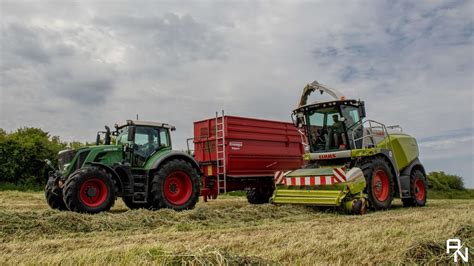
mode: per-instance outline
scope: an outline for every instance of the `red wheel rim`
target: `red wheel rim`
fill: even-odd
[[[420,179],[416,179],[415,184],[415,196],[416,200],[421,201],[423,201],[425,197],[426,190],[425,189],[424,183]]]
[[[373,194],[378,201],[383,202],[387,200],[389,196],[389,180],[388,176],[384,170],[378,169],[380,170],[376,170],[373,176],[372,181],[372,190]]]
[[[192,183],[190,177],[186,173],[179,171],[171,173],[165,180],[164,185],[164,196],[171,204],[176,205],[182,205],[186,203],[190,199],[192,192]]]
[[[87,180],[81,185],[80,190],[80,199],[86,206],[91,207],[96,207],[100,205],[105,202],[108,194],[108,190],[106,185],[104,181],[100,179],[96,178],[92,178]]]

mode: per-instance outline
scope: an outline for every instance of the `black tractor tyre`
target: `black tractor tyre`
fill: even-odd
[[[403,198],[402,201],[404,207],[406,207],[425,206],[427,198],[427,192],[426,188],[427,188],[425,175],[420,170],[416,170],[411,173],[410,178],[410,191],[411,197],[409,198]]]
[[[153,209],[167,208],[179,211],[194,208],[199,199],[201,184],[199,176],[191,164],[181,159],[175,159],[164,163],[153,177],[151,193],[153,198]]]
[[[368,195],[369,201],[369,205],[372,209],[377,210],[387,209],[391,206],[394,196],[394,179],[393,174],[391,170],[389,162],[383,157],[369,157],[362,163],[361,168],[365,176],[367,185],[365,191]]]
[[[63,199],[62,195],[61,196],[57,195],[57,193],[61,193],[62,194],[62,190],[58,189],[56,195],[53,191],[53,187],[51,187],[48,183],[45,187],[45,197],[48,204],[52,209],[56,209],[62,211],[68,210],[68,209]]]
[[[272,195],[273,191],[272,191],[268,189],[262,189],[254,188],[247,191],[247,199],[250,204],[262,204],[269,203]]]
[[[92,166],[90,167],[83,168],[73,173],[67,180],[64,187],[63,194],[66,205],[69,210],[82,213],[90,213],[92,214],[110,210],[110,208],[114,205],[116,188],[114,182],[111,177],[111,175],[101,168]]]
[[[151,202],[143,203],[134,203],[131,196],[125,196],[127,197],[122,197],[122,200],[126,206],[130,209],[151,209],[153,208],[153,204]]]

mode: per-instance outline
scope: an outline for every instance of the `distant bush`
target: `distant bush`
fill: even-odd
[[[462,177],[455,175],[446,174],[446,173],[442,171],[440,172],[430,172],[428,175],[428,179],[429,187],[434,190],[442,191],[461,190],[465,190],[464,182]]]
[[[13,185],[18,186],[18,188],[35,188],[43,186],[47,180],[47,172],[49,171],[42,162],[45,159],[49,159],[52,163],[56,165],[58,152],[69,146],[76,147],[81,146],[81,142],[73,142],[69,144],[65,142],[61,142],[58,136],[50,136],[49,133],[37,128],[24,127],[8,134],[4,129],[0,129],[0,183],[5,185],[1,186],[7,188]]]

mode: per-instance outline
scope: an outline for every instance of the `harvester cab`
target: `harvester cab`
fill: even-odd
[[[406,206],[423,206],[426,201],[426,182],[425,171],[418,158],[418,147],[415,139],[399,130],[395,131],[395,127],[387,127],[383,124],[366,118],[364,101],[348,99],[337,90],[314,81],[305,87],[298,106],[292,113],[292,119],[295,126],[300,129],[304,141],[305,151],[303,157],[307,165],[302,169],[287,171],[277,172],[275,176],[276,188],[272,199],[274,203],[281,204],[287,203],[320,206],[332,206],[339,207],[350,213],[363,214],[368,206],[374,209],[384,209],[389,208],[395,196],[399,196]],[[316,91],[328,94],[334,100],[319,102],[307,103],[310,94]]]

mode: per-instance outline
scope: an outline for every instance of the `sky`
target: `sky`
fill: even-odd
[[[441,171],[462,176],[468,187],[474,187],[474,109],[474,1],[164,1],[10,1],[0,0],[0,128],[11,131],[24,126],[39,127],[64,140],[94,141],[96,132],[106,125],[135,118],[138,113],[140,119],[167,122],[178,127],[173,134],[174,148],[181,149],[186,146],[186,138],[192,137],[193,121],[214,117],[216,112],[224,109],[227,114],[285,121],[290,121],[290,113],[296,107],[303,87],[314,80],[336,88],[348,97],[365,100],[368,118],[390,125],[402,125],[404,131],[416,137],[420,148],[420,158],[427,171]]]

